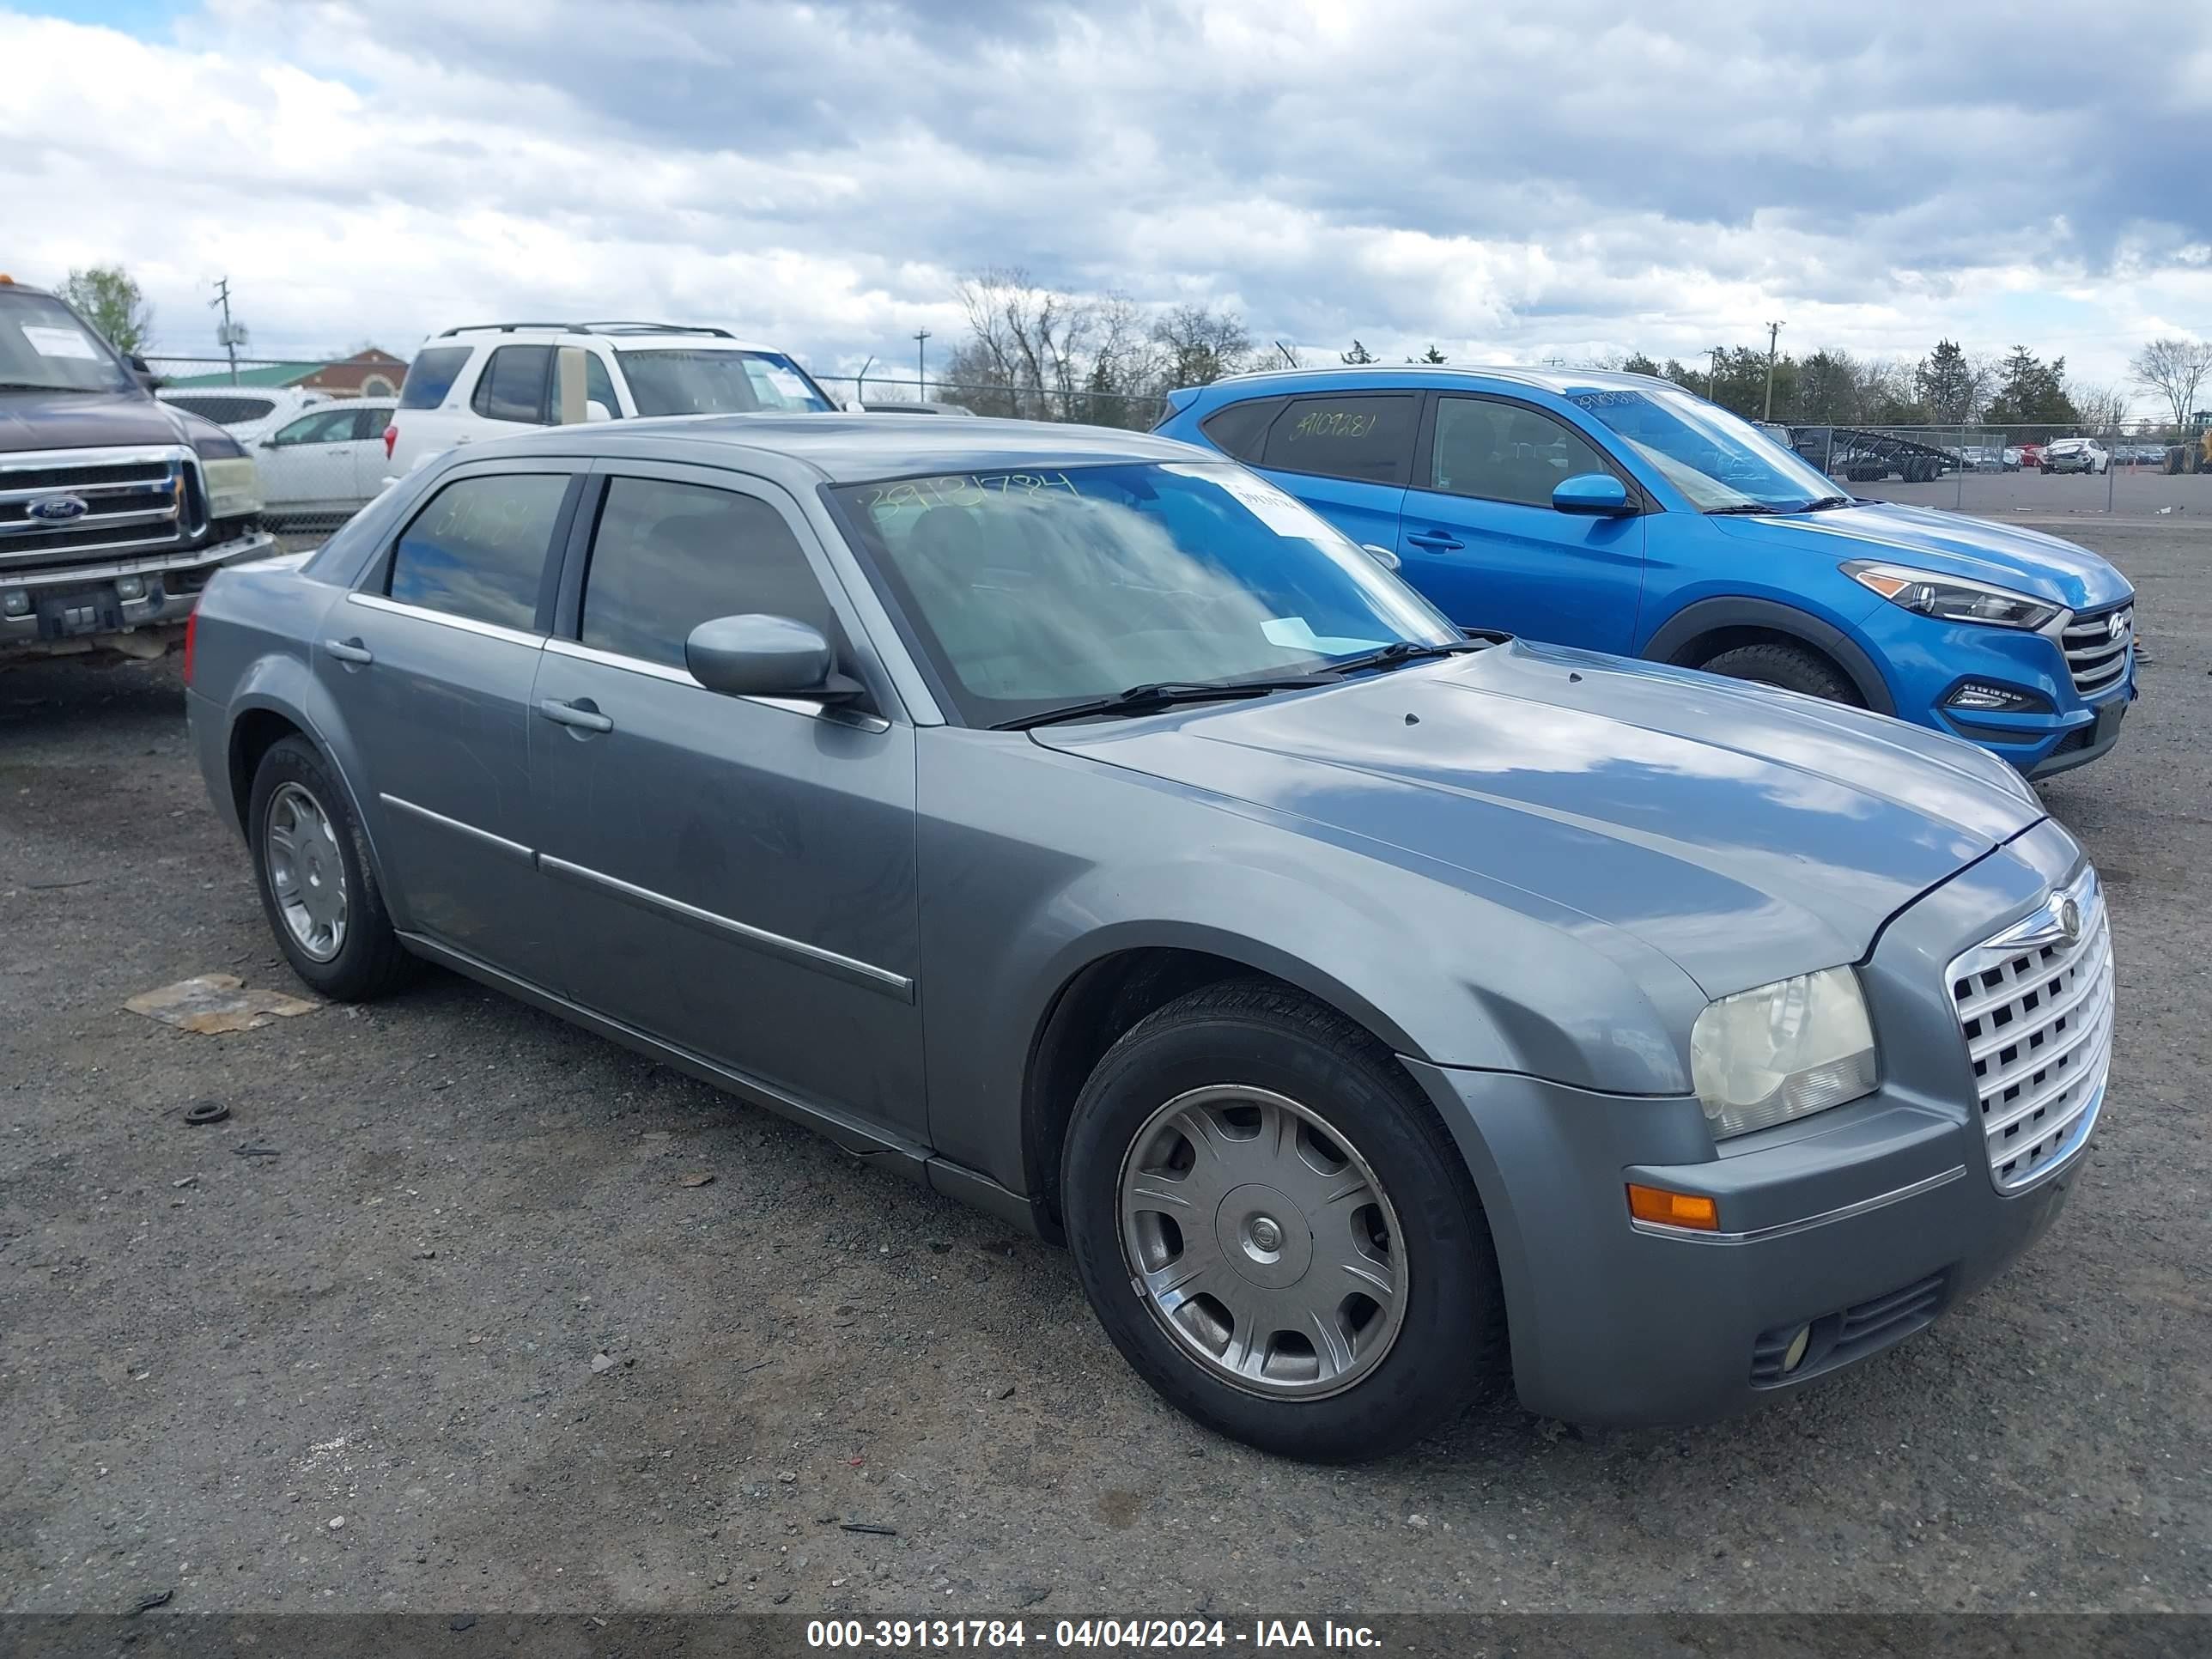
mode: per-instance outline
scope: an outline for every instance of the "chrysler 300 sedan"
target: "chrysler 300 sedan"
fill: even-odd
[[[1351,1459],[1401,1443],[1508,1376],[1527,1407],[1578,1421],[1694,1420],[1787,1393],[1910,1336],[1999,1272],[2057,1215],[2103,1102],[2113,1008],[2108,932],[2095,872],[2010,768],[1967,744],[1858,710],[1723,678],[1462,631],[1307,507],[1222,457],[1159,438],[1028,423],[815,415],[575,426],[454,451],[398,484],[319,551],[223,574],[205,592],[186,661],[196,750],[219,811],[241,829],[272,930],[301,979],[331,998],[373,997],[424,959],[483,981],[823,1132],[854,1153],[1066,1243],[1097,1315],[1137,1372],[1174,1404],[1229,1435],[1297,1455]]]

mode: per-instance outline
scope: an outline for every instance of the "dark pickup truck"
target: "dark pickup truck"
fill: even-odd
[[[155,399],[143,364],[121,356],[61,298],[0,276],[0,665],[26,656],[111,652],[135,658],[159,657],[179,637],[199,592],[216,568],[276,552],[276,540],[260,526],[261,494],[252,457],[221,427]]]

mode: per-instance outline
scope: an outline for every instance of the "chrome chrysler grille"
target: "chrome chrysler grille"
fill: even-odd
[[[158,553],[185,541],[204,523],[195,469],[188,448],[91,449],[0,453],[0,570],[78,564],[87,555],[129,557]]]
[[[2063,629],[2060,642],[2076,690],[2087,696],[2115,684],[2125,673],[2129,649],[2133,639],[2131,603],[2097,613],[2073,617]]]
[[[2041,1178],[2078,1150],[2093,1126],[2108,1072],[2113,1018],[2113,964],[2106,906],[2095,872],[2090,868],[2069,887],[2054,891],[2037,911],[1953,962],[1949,982],[1972,1062],[1991,1177],[2001,1190],[2016,1190]]]

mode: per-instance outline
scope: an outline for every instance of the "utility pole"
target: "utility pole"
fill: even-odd
[[[1773,320],[1768,324],[1770,333],[1770,343],[1767,363],[1763,419],[1771,422],[1774,373],[1778,331],[1784,323]]]
[[[222,321],[218,339],[224,345],[228,357],[230,382],[234,386],[238,384],[237,345],[242,333],[232,321],[227,276],[216,282],[216,297],[209,302],[210,308],[221,307]]]
[[[917,344],[917,401],[927,401],[926,366],[926,340],[931,337],[931,331],[923,328],[917,331],[914,336]]]
[[[1717,403],[1717,366],[1723,349],[1717,346],[1709,349],[1708,400]]]

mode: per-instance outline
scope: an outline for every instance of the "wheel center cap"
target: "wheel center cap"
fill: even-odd
[[[1234,1188],[1222,1200],[1215,1218],[1216,1237],[1223,1257],[1241,1277],[1261,1285],[1279,1288],[1294,1284],[1304,1276],[1310,1262],[1314,1245],[1310,1227],[1296,1202],[1281,1191],[1264,1183],[1251,1183]]]

